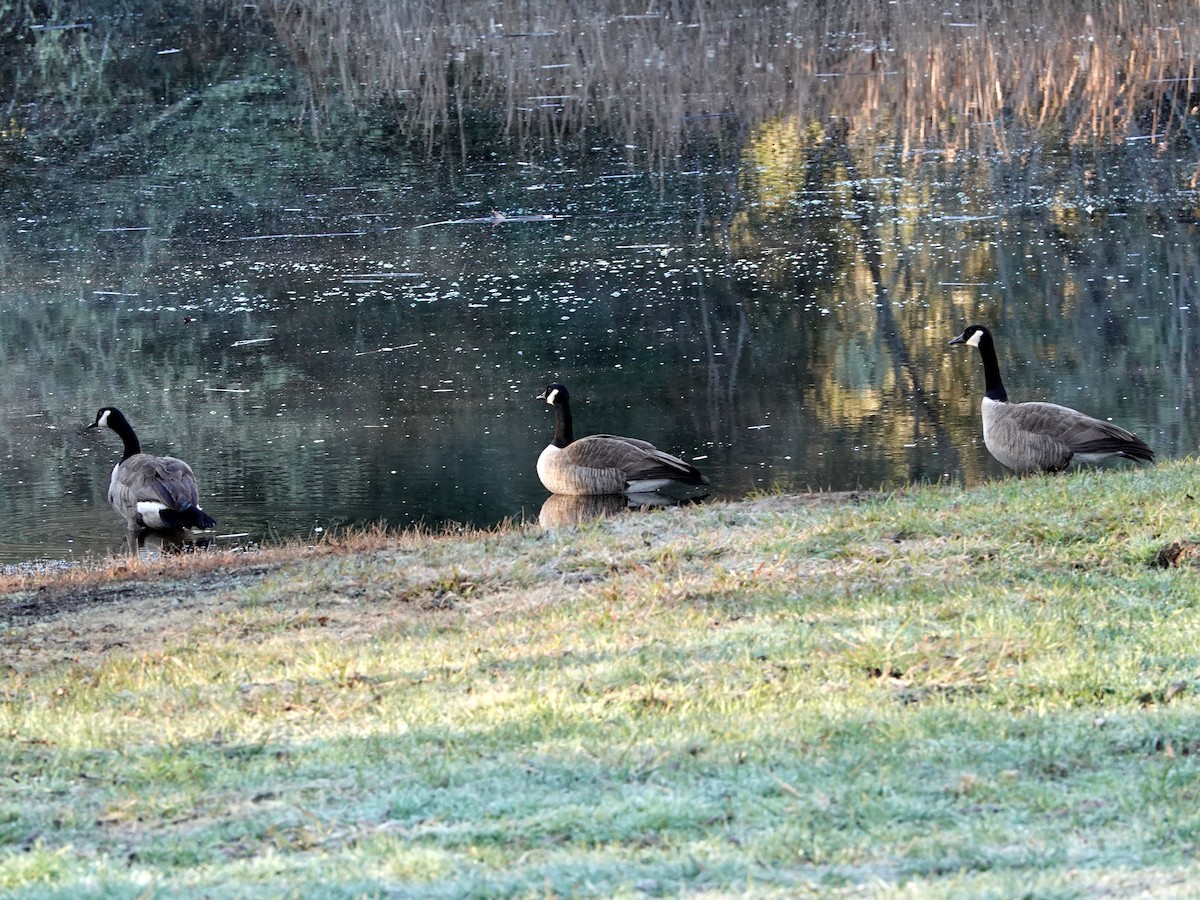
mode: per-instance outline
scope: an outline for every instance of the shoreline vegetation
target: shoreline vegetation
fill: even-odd
[[[898,494],[780,495],[612,517],[558,530],[523,524],[460,534],[361,532],[312,546],[122,562],[2,586],[4,784],[0,791],[0,889],[12,897],[125,896],[373,896],[401,890],[406,896],[857,895],[1186,895],[1197,881],[1199,735],[1196,560],[1200,515],[1192,498],[1194,460],[1145,468],[1002,480],[976,487],[918,486]]]

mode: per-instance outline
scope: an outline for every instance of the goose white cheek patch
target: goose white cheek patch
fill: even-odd
[[[977,331],[967,339],[966,344],[973,347],[978,348],[981,342],[983,331]]]
[[[105,410],[96,422],[100,426],[107,426],[109,415],[109,411]]]
[[[553,389],[546,397],[546,403],[549,405],[554,405],[556,402],[558,391],[557,389]]]

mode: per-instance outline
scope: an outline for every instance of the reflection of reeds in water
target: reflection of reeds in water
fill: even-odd
[[[593,129],[648,152],[654,165],[668,169],[692,136],[733,138],[776,116],[792,116],[803,128],[835,118],[848,124],[847,137],[878,140],[881,132],[904,148],[1009,148],[1034,129],[1068,141],[1167,140],[1182,134],[1196,144],[1197,60],[1200,56],[1200,5],[1188,0],[1148,4],[1109,0],[1079,3],[964,1],[947,14],[945,5],[856,0],[836,4],[767,2],[750,11],[716,2],[672,2],[635,8],[623,0],[524,3],[469,0],[454,4],[397,4],[381,0],[262,0],[259,5],[309,77],[316,106],[335,92],[359,105],[393,103],[405,134],[434,146],[455,142],[464,149],[473,123],[490,123],[522,147],[548,147]]]

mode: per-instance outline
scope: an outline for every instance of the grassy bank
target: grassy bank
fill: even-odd
[[[1192,567],[1152,565],[1163,545],[1200,536],[1191,461],[1136,471],[1008,480],[975,489],[924,488],[893,497],[822,502],[785,496],[618,518],[545,533],[534,526],[460,536],[381,536],[304,551],[103,569],[11,587],[0,607],[3,662],[0,894],[17,897],[806,894],[957,896],[1190,895],[1199,881],[1200,597]]]

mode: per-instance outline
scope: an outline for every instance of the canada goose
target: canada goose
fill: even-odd
[[[990,453],[1003,465],[1021,474],[1040,471],[1055,472],[1065,469],[1070,463],[1096,463],[1112,456],[1151,462],[1155,454],[1145,443],[1130,432],[1109,422],[1094,418],[1070,408],[1047,402],[1010,403],[1002,382],[992,336],[986,327],[971,324],[957,337],[950,341],[951,345],[965,345],[977,348],[983,361],[986,385],[982,406],[984,442]]]
[[[142,453],[137,436],[124,415],[114,407],[103,407],[97,413],[94,421],[88,428],[107,426],[123,439],[124,455],[112,470],[108,494],[108,501],[125,520],[129,529],[173,530],[187,528],[205,529],[214,527],[216,523],[200,506],[196,482],[191,468],[186,462],[169,456],[161,457]]]
[[[552,442],[541,452],[537,464],[537,471],[542,484],[553,493],[573,495],[617,494],[655,491],[673,484],[700,486],[709,484],[709,480],[689,463],[657,449],[647,441],[606,434],[597,434],[574,440],[568,389],[561,382],[548,385],[541,398],[556,410],[556,428]]]

